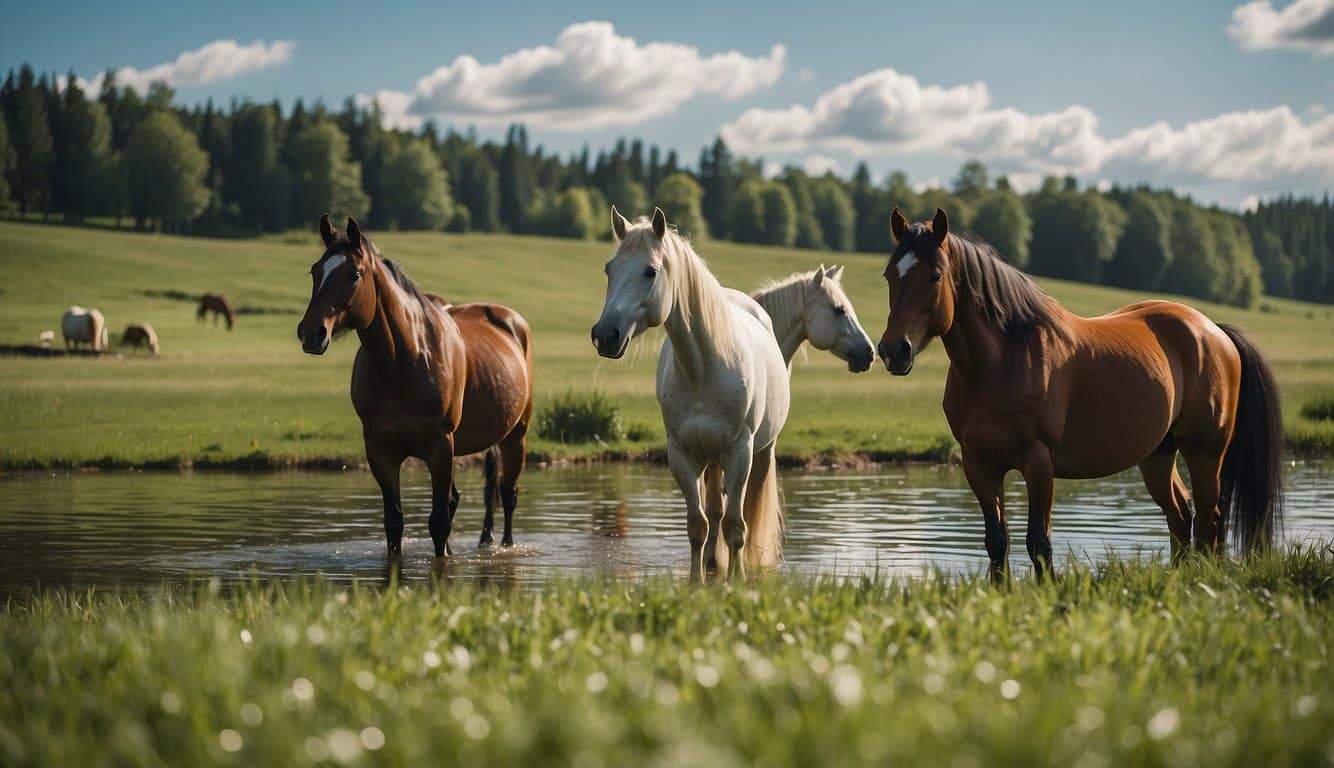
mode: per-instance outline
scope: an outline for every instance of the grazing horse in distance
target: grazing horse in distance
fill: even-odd
[[[722,287],[690,245],[668,226],[664,212],[655,208],[651,222],[644,217],[632,225],[612,207],[612,223],[617,246],[605,269],[607,284],[604,308],[590,335],[600,356],[622,358],[634,336],[652,327],[663,326],[668,334],[660,352],[656,390],[666,429],[668,463],[686,502],[692,581],[703,581],[705,544],[715,542],[720,528],[724,545],[710,550],[726,557],[727,577],[744,576],[746,567],[778,563],[784,524],[776,477],[775,444],[789,411],[789,375],[768,314],[747,294]]]
[[[448,542],[459,497],[453,478],[454,457],[485,451],[486,495],[480,546],[491,546],[494,507],[498,498],[504,509],[503,546],[513,546],[512,520],[518,497],[517,481],[525,466],[526,435],[533,411],[532,337],[526,321],[516,312],[499,304],[448,304],[438,296],[424,293],[395,263],[383,257],[350,217],[343,235],[334,230],[326,213],[319,226],[325,249],[311,269],[313,287],[310,302],[296,332],[305,353],[323,355],[336,333],[355,329],[361,343],[352,370],[351,399],[362,424],[367,460],[382,493],[389,556],[399,556],[404,527],[400,490],[400,465],[409,456],[424,460],[431,474],[432,500],[429,527],[437,558],[451,552]]]
[[[158,338],[153,327],[149,323],[128,324],[121,337],[121,346],[131,346],[137,348],[147,347],[152,355],[159,355],[159,349]]]
[[[96,309],[87,309],[77,306],[72,306],[62,315],[61,326],[66,348],[79,348],[83,344],[96,351],[106,350],[108,344],[108,334],[103,315]]]
[[[202,322],[208,313],[212,311],[215,326],[219,316],[224,317],[228,331],[233,329],[236,315],[230,303],[224,295],[216,293],[206,293],[201,296],[197,311],[197,321]]]
[[[818,350],[827,350],[846,363],[850,371],[857,373],[867,371],[875,360],[871,340],[858,320],[853,306],[841,286],[842,265],[829,268],[821,265],[812,272],[798,273],[771,283],[751,294],[771,318],[774,331],[785,361],[789,365],[802,344],[808,341]]]
[[[909,375],[916,355],[932,338],[941,337],[950,362],[942,408],[960,446],[966,477],[983,511],[992,578],[1003,579],[1007,567],[1008,535],[1002,478],[1012,469],[1022,473],[1028,491],[1027,549],[1039,578],[1051,569],[1050,523],[1054,478],[1098,478],[1138,465],[1148,491],[1167,517],[1174,562],[1192,545],[1205,553],[1221,549],[1231,521],[1244,553],[1268,543],[1281,522],[1281,415],[1273,372],[1258,348],[1236,327],[1215,323],[1191,307],[1165,301],[1141,301],[1096,318],[1077,317],[1042,291],[1027,275],[1004,263],[987,243],[949,233],[948,215],[938,208],[932,223],[909,224],[896,208],[890,222],[897,243],[884,274],[889,286],[890,312],[878,350],[891,374]],[[1176,469],[1176,454],[1183,455],[1191,478],[1195,509]]]

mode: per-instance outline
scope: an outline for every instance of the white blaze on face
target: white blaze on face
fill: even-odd
[[[326,259],[321,266],[320,278],[315,292],[318,294],[333,272],[346,261],[346,254],[340,253]]]
[[[903,278],[912,267],[918,262],[917,258],[913,252],[909,252],[901,258],[897,265],[897,270],[900,278]]]

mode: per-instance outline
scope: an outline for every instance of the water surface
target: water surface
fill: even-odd
[[[0,594],[20,593],[37,586],[141,585],[215,577],[225,580],[321,575],[341,580],[383,581],[387,573],[379,493],[369,472],[290,472],[85,473],[21,474],[0,477]],[[687,570],[689,558],[682,503],[666,467],[620,464],[532,470],[525,474],[515,526],[516,549],[477,550],[482,513],[479,469],[460,469],[462,500],[451,541],[457,555],[443,563],[434,560],[427,525],[429,486],[425,473],[405,468],[403,497],[406,522],[402,576],[411,580],[431,575],[534,584],[555,575],[600,571],[636,576]],[[794,571],[919,573],[927,567],[976,572],[986,566],[981,517],[960,469],[912,464],[862,471],[786,472],[781,478],[789,519],[785,566]],[[1134,471],[1103,480],[1058,482],[1052,541],[1059,559],[1099,560],[1111,553],[1164,558],[1167,550],[1167,527]],[[1288,474],[1287,536],[1292,540],[1334,539],[1334,461],[1292,465]],[[1008,486],[1013,567],[1026,570],[1022,484],[1013,476]]]

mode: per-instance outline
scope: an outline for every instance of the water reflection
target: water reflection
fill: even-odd
[[[133,585],[211,576],[227,579],[305,575],[376,582],[387,580],[379,495],[368,473],[199,473],[13,475],[0,478],[0,593],[21,592],[35,586]],[[673,481],[664,467],[611,465],[529,471],[515,520],[517,548],[476,550],[481,518],[480,472],[461,472],[463,500],[456,522],[454,559],[435,561],[426,527],[430,485],[424,473],[405,471],[404,505],[408,526],[401,566],[403,580],[423,579],[435,572],[449,578],[535,584],[554,574],[594,570],[634,577],[689,568],[683,513]],[[986,565],[980,516],[960,470],[913,465],[856,472],[784,473],[782,481],[788,513],[787,568],[810,572],[917,572],[926,566],[977,571]],[[1135,472],[1104,480],[1058,483],[1053,539],[1059,558],[1099,559],[1110,552],[1165,557],[1166,527]],[[1334,461],[1298,464],[1289,470],[1288,536],[1297,540],[1334,537]],[[1013,565],[1025,569],[1022,513],[1011,522]],[[1022,486],[1017,478],[1007,487],[1010,509],[1023,509]]]

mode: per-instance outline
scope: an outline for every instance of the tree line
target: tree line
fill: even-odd
[[[178,106],[169,87],[157,83],[142,95],[106,74],[96,94],[86,92],[76,77],[39,76],[27,65],[9,72],[0,91],[0,208],[79,224],[96,215],[149,230],[239,237],[308,226],[326,211],[363,218],[371,228],[503,232],[587,239],[608,237],[608,203],[631,215],[661,205],[681,232],[692,237],[835,251],[892,251],[888,217],[896,206],[912,219],[929,218],[937,206],[948,210],[955,229],[972,231],[993,243],[1004,259],[1035,274],[1142,290],[1164,291],[1243,306],[1253,306],[1261,293],[1334,303],[1334,209],[1329,201],[1288,197],[1270,201],[1243,215],[1197,204],[1188,197],[1146,187],[1081,188],[1075,178],[1045,178],[1038,189],[1023,194],[975,160],[965,163],[947,188],[916,189],[897,171],[878,184],[863,163],[847,178],[788,167],[770,176],[758,160],[734,156],[721,137],[702,150],[694,166],[639,140],[622,140],[593,156],[588,148],[565,158],[532,144],[523,125],[514,125],[500,142],[428,124],[416,132],[385,129],[378,107],[348,100],[336,111],[297,100],[288,111],[275,103]]]

